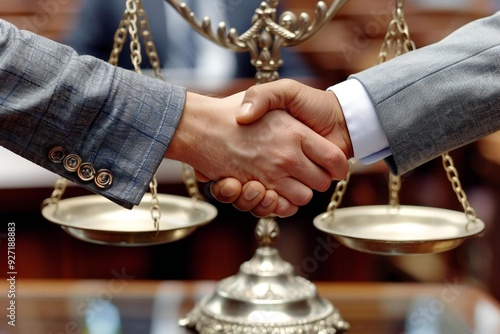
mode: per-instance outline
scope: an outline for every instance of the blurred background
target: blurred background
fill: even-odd
[[[252,256],[256,246],[254,232],[257,219],[249,214],[240,212],[229,205],[218,203],[211,198],[206,184],[200,184],[201,192],[220,210],[216,219],[184,239],[173,243],[148,247],[129,248],[111,247],[87,243],[70,237],[59,227],[46,221],[40,214],[40,203],[51,194],[54,181],[57,177],[13,156],[8,151],[1,151],[0,184],[0,220],[5,227],[8,222],[16,222],[18,278],[111,278],[113,270],[122,270],[138,279],[171,280],[219,280],[236,273],[240,264]],[[500,209],[500,133],[496,134],[451,152],[470,202],[487,225],[483,237],[471,239],[455,250],[437,255],[402,257],[387,257],[360,253],[342,246],[329,236],[315,229],[312,223],[313,218],[326,210],[335,185],[325,193],[316,193],[311,203],[290,218],[279,220],[281,232],[278,247],[283,257],[294,265],[297,273],[314,281],[374,281],[461,282],[480,286],[500,300]],[[290,77],[322,89],[343,80],[350,74],[374,65],[392,12],[393,2],[384,0],[361,1],[351,0],[316,36],[300,46],[286,50],[283,56],[285,63],[280,76]],[[124,8],[124,1],[62,0],[1,0],[0,17],[22,28],[73,46],[79,51],[107,59],[113,42],[113,35]],[[207,58],[211,72],[200,69],[176,72],[174,63],[166,52],[175,42],[166,32],[169,28],[164,24],[152,29],[153,36],[166,66],[167,80],[222,96],[244,89],[255,82],[253,69],[246,54],[233,55],[217,47],[211,49],[198,40],[198,53],[205,56],[191,67],[207,68]],[[405,2],[405,14],[411,37],[418,48],[437,41],[468,22],[491,14],[498,9],[494,0],[452,0],[448,1],[414,0]],[[462,210],[438,158],[402,177],[401,203]],[[387,204],[387,171],[382,163],[358,171],[351,179],[342,206]],[[260,1],[223,1],[227,6],[225,11],[209,12],[216,17],[230,17],[240,33],[250,26],[251,11],[242,8],[250,4],[256,9]],[[166,162],[159,172],[159,192],[187,196],[181,177],[179,165]],[[316,1],[288,0],[279,2],[282,8],[298,13],[304,11],[313,15]],[[64,197],[86,195],[85,190],[70,186]],[[147,12],[151,19],[158,15],[169,17],[167,10]],[[0,230],[1,248],[6,244],[7,229]],[[222,68],[215,65],[221,59],[225,59]],[[157,0],[155,5],[162,7],[165,2]],[[148,0],[149,6],[156,1]]]

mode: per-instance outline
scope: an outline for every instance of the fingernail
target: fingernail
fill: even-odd
[[[269,207],[273,202],[274,204],[275,199],[271,196],[268,196],[266,195],[263,200],[262,200],[260,204],[265,207]]]
[[[247,102],[247,103],[242,104],[238,110],[236,112],[236,116],[239,117],[244,116],[248,114],[249,114],[250,110],[252,107],[252,103]]]
[[[236,195],[237,193],[234,188],[226,185],[225,184],[222,188],[221,186],[220,193],[221,195],[228,198]]]
[[[255,199],[260,193],[256,188],[251,185],[246,189],[245,188],[244,194],[244,198],[249,201]]]

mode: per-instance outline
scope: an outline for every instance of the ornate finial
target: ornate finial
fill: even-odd
[[[332,18],[348,0],[334,0],[328,7],[324,1],[317,1],[314,19],[304,12],[297,15],[288,11],[281,14],[277,21],[277,14],[278,0],[270,0],[262,1],[259,7],[255,11],[252,21],[252,25],[247,31],[240,33],[233,28],[228,28],[225,22],[219,22],[216,31],[212,30],[210,18],[205,16],[201,21],[196,16],[181,0],[165,0],[177,10],[198,33],[222,47],[239,52],[248,51],[251,56],[251,64],[257,69],[256,78],[258,83],[270,82],[279,79],[278,70],[283,63],[281,56],[281,48],[295,46],[307,40],[332,19]]]
[[[255,232],[257,238],[259,242],[261,247],[272,246],[277,239],[279,235],[279,227],[275,221],[274,217],[270,216],[269,217],[261,218],[258,223]]]

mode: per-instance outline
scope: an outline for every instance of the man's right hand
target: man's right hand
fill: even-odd
[[[273,82],[257,85],[250,88],[245,93],[241,107],[236,115],[236,120],[241,124],[249,124],[261,118],[265,113],[275,110],[286,110],[297,119],[338,146],[343,151],[347,158],[353,157],[353,149],[341,107],[334,93],[313,88],[290,79],[284,79]],[[278,198],[268,194],[264,198],[265,189],[262,185],[258,186],[254,183],[250,189],[246,184],[242,186],[236,179],[225,179],[214,183],[211,189],[213,196],[221,201],[232,202],[235,207],[245,211],[251,211],[254,215],[261,216],[272,214],[287,216],[296,212],[282,210],[283,206],[278,204]],[[232,194],[233,198],[229,200],[220,192],[223,188]],[[259,196],[254,196],[248,192],[255,189],[260,189]],[[266,199],[266,201],[258,202],[259,198]],[[275,201],[269,204],[274,197]],[[251,202],[246,198],[252,198]]]
[[[256,121],[269,111],[278,110],[284,110],[288,112],[297,119],[308,126],[316,132],[329,140],[340,148],[348,159],[353,157],[353,150],[350,138],[340,104],[333,92],[316,89],[296,81],[289,79],[283,79],[278,81],[252,86],[246,91],[242,101],[242,105],[236,115],[236,120],[241,124],[249,124]]]

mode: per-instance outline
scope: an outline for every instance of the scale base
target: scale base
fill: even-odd
[[[318,296],[316,286],[308,280],[294,274],[292,265],[281,258],[276,248],[270,245],[278,233],[277,226],[271,218],[260,220],[257,229],[257,234],[261,233],[261,245],[251,259],[240,266],[239,272],[235,275],[222,280],[218,283],[214,292],[201,300],[185,318],[179,321],[179,325],[203,334],[246,334],[250,333],[267,334],[289,334],[293,333],[310,334],[333,334],[344,333],[349,329],[349,325],[342,317],[337,309],[327,300]]]

